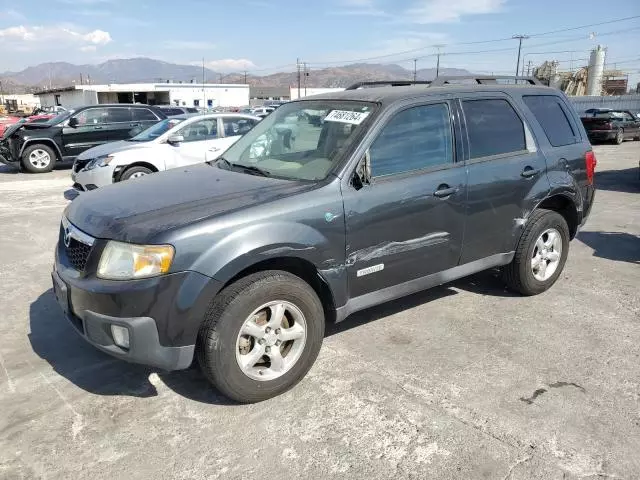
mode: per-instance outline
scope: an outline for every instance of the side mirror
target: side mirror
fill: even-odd
[[[68,122],[68,126],[72,128],[76,128],[79,124],[79,122],[77,118],[75,117],[71,117]]]
[[[354,187],[358,190],[362,188],[366,185],[370,185],[372,177],[371,172],[371,167],[370,154],[368,149],[359,165],[354,173],[353,183]]]
[[[167,142],[168,143],[172,145],[177,145],[183,142],[184,142],[184,136],[175,134],[168,137]]]

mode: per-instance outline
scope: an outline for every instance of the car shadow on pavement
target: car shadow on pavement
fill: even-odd
[[[519,293],[509,290],[502,278],[500,270],[496,268],[476,273],[468,277],[464,277],[452,283],[451,286],[473,293],[481,295],[499,297],[520,297]]]
[[[5,165],[0,165],[0,174],[16,174],[20,173],[20,171],[17,167],[10,165],[3,164]]]
[[[636,162],[635,166],[627,169],[619,170],[610,170],[598,171],[596,167],[595,182],[596,190],[613,191],[627,193],[640,193],[640,168]]]
[[[640,264],[640,237],[635,235],[624,232],[604,232],[582,231],[576,237],[586,245],[594,250],[593,255],[597,257],[615,261],[627,262],[634,264]]]
[[[352,314],[343,321],[338,323],[327,323],[325,331],[325,337],[329,337],[333,335],[338,334],[356,327],[370,323],[384,318],[448,296],[457,294],[457,292],[447,286],[439,286],[431,289],[415,293],[411,295],[387,302],[377,306]]]
[[[159,371],[152,368],[129,363],[112,357],[98,350],[86,342],[74,329],[64,317],[55,299],[53,292],[50,288],[38,297],[30,306],[30,332],[28,336],[34,352],[49,363],[55,372],[64,377],[78,387],[92,394],[107,396],[129,396],[145,398],[159,395],[156,386],[150,380],[150,376],[155,372],[163,384],[176,393],[192,400],[205,403],[223,405],[235,404],[218,393],[207,381],[199,369],[193,366],[187,370],[172,372]]]

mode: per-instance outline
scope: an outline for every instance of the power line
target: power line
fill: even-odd
[[[552,45],[564,43],[568,43],[581,40],[585,40],[589,37],[582,36],[578,36],[539,44],[529,45],[528,48],[538,47]],[[621,33],[625,33],[631,31],[639,30],[640,27],[634,27],[632,28],[606,32],[594,35],[596,39],[600,37],[612,35],[616,35]]]
[[[310,66],[322,66],[327,67],[333,65],[341,65],[353,63],[357,63],[390,58],[414,53],[443,46],[443,45],[434,44],[407,50],[386,54],[362,58],[336,61],[318,62],[306,62]],[[640,14],[616,19],[573,27],[539,33],[529,34],[528,37],[539,37],[604,25],[616,23],[640,18]],[[501,38],[464,42],[454,42],[446,45],[450,47],[453,46],[476,45],[508,41],[512,41],[513,37],[505,37]],[[453,55],[468,55],[506,51],[513,51],[513,48],[504,48],[500,49],[493,49],[464,52],[446,52],[446,56]],[[531,48],[581,40],[587,38],[583,35],[576,37],[571,37],[567,39],[557,40],[540,44],[528,45],[527,48]],[[284,65],[251,69],[246,69],[250,73],[281,70],[286,68],[295,67],[294,64],[289,63]],[[430,57],[434,57],[438,54],[428,54],[419,56],[414,55],[409,58],[400,60],[394,60],[394,62],[400,62],[418,60]],[[640,27],[632,27],[632,28],[597,34],[596,37],[612,35],[640,29]],[[529,55],[524,47],[524,55]]]
[[[535,34],[530,34],[529,37],[534,37],[553,34],[557,33],[561,33],[569,31],[579,30],[580,29],[609,24],[616,23],[623,21],[635,19],[640,18],[640,15],[636,15],[634,16],[626,17],[612,20],[608,21],[585,25],[546,32]]]
[[[371,60],[375,60],[413,53],[436,47],[436,45],[428,45],[423,47],[381,55],[364,58],[340,61],[316,62],[310,62],[310,64],[317,65],[331,65],[363,62]],[[570,31],[602,25],[609,24],[640,18],[640,15],[636,15],[612,20],[574,27],[528,35],[531,37],[537,37]],[[451,46],[472,45],[508,41],[513,40],[512,36],[494,39],[465,42],[456,42],[446,45]],[[601,34],[601,36],[606,34]]]

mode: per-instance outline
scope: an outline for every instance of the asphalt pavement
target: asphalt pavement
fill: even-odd
[[[519,479],[640,478],[640,180],[638,176],[640,142],[627,142],[620,146],[596,145],[598,194],[591,218],[572,245],[566,267],[557,284],[542,296],[524,298],[505,290],[494,272],[487,272],[358,313],[337,326],[330,326],[316,365],[299,385],[284,395],[259,404],[243,406],[230,403],[209,386],[197,369],[167,373],[115,360],[86,344],[65,321],[52,295],[50,273],[61,213],[67,203],[62,194],[71,185],[68,168],[41,175],[27,175],[0,166],[0,282],[4,292],[0,310],[0,479],[258,479],[391,479]]]

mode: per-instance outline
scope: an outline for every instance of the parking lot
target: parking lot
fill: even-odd
[[[559,282],[549,291],[536,297],[523,298],[505,290],[494,272],[488,272],[356,314],[337,326],[330,326],[319,359],[307,377],[290,392],[257,405],[233,405],[214,391],[196,369],[171,374],[117,361],[86,344],[65,321],[52,293],[50,273],[60,217],[66,202],[61,194],[71,184],[66,168],[38,176],[18,173],[8,167],[0,166],[0,280],[4,291],[0,323],[0,479],[137,478],[176,479],[253,478],[326,478],[507,479],[640,478],[640,180],[638,176],[640,142],[627,142],[620,146],[596,145],[598,194],[590,219],[571,246],[568,262]]]

